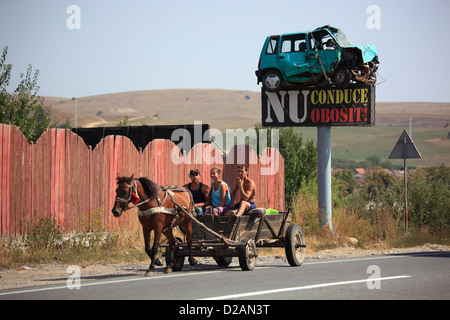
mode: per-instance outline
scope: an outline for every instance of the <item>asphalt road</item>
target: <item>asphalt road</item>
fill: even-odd
[[[155,273],[154,277],[132,276],[119,278],[111,277],[98,282],[81,278],[80,288],[68,289],[68,286],[29,288],[0,291],[0,300],[9,300],[48,299],[53,300],[78,299],[85,300],[108,299],[124,300],[128,299],[169,300],[248,300],[258,301],[257,310],[245,310],[250,312],[265,311],[263,306],[271,300],[345,299],[450,299],[450,252],[415,253],[395,255],[373,256],[346,259],[308,260],[300,267],[291,267],[286,263],[258,263],[254,271],[243,271],[237,266],[223,269],[213,265],[199,265],[194,269],[171,274]],[[207,310],[193,310],[193,312],[202,312]],[[221,309],[221,312],[234,311]]]

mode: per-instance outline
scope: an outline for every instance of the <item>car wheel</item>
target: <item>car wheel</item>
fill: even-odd
[[[347,87],[350,82],[350,74],[349,70],[345,69],[338,69],[334,74],[333,78],[334,82],[337,87]]]
[[[275,92],[279,91],[282,85],[283,79],[280,72],[275,70],[273,70],[265,73],[262,80],[263,86],[265,90],[271,92]]]

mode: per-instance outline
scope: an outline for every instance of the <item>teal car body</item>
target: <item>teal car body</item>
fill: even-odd
[[[334,84],[341,87],[347,86],[351,82],[376,83],[376,73],[379,63],[376,49],[374,45],[352,46],[343,32],[337,28],[327,25],[311,31],[278,35],[274,35],[267,37],[261,52],[257,73],[257,84],[261,82],[267,91],[278,91],[281,87],[292,84],[299,84],[312,85],[322,83]]]

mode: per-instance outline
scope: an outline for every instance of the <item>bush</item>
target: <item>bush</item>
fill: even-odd
[[[294,217],[294,222],[302,226],[306,237],[312,237],[313,246],[323,248],[332,245],[337,246],[344,237],[354,237],[358,239],[360,246],[369,245],[387,241],[393,243],[405,241],[404,226],[405,209],[404,204],[404,186],[403,179],[391,175],[380,167],[367,174],[364,184],[358,189],[354,189],[349,193],[348,184],[349,180],[348,173],[335,176],[332,181],[333,225],[336,231],[336,238],[330,237],[319,228],[318,209],[317,183],[312,180],[306,184],[294,195],[292,205]],[[434,239],[433,235],[439,235],[440,241],[449,235],[450,217],[450,168],[443,166],[410,171],[408,177],[408,205],[409,227],[412,234],[421,236],[416,243],[422,243],[424,239]],[[411,239],[407,241],[414,243]]]
[[[33,250],[38,249],[46,249],[54,247],[61,244],[63,240],[63,236],[65,232],[65,228],[58,223],[57,220],[49,216],[45,218],[39,219],[35,218],[29,223],[25,225],[24,232],[25,243]]]
[[[450,168],[443,165],[442,166],[416,170],[408,175],[408,201],[409,205],[408,212],[410,226],[419,228],[428,227],[433,233],[442,228],[446,229],[450,227]]]
[[[6,64],[6,58],[8,47],[4,47],[2,56],[0,58],[0,123],[18,126],[28,141],[36,142],[50,125],[50,108],[44,108],[44,98],[37,95],[39,90],[37,83],[39,74],[39,70],[35,70],[34,73],[31,65],[28,66],[26,74],[20,74],[21,80],[12,94],[8,92],[8,88],[11,76],[12,64]]]
[[[279,147],[280,153],[283,157],[284,161],[285,175],[285,202],[288,207],[292,207],[292,202],[294,197],[300,189],[304,187],[313,181],[317,181],[317,148],[315,144],[312,140],[305,141],[301,133],[296,133],[292,127],[276,129],[279,130]],[[272,145],[270,140],[271,134],[271,129],[268,129],[267,136],[269,140],[267,143],[268,146]],[[255,128],[258,134],[260,129],[262,129],[261,124],[256,124]]]

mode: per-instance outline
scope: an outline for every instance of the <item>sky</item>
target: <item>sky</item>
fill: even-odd
[[[450,102],[449,59],[450,1],[446,0],[318,0],[314,1],[292,0],[220,0],[169,0],[161,1],[128,0],[124,1],[104,0],[0,0],[0,49],[8,45],[7,63],[13,64],[12,77],[9,89],[13,91],[19,80],[19,74],[25,72],[29,64],[39,72],[40,95],[70,98],[129,91],[184,88],[223,89],[260,91],[255,74],[261,49],[267,35],[300,32],[328,24],[341,28],[353,45],[374,44],[378,52],[380,63],[377,91],[377,101],[386,102]],[[75,5],[80,11],[74,11],[70,5]]]

